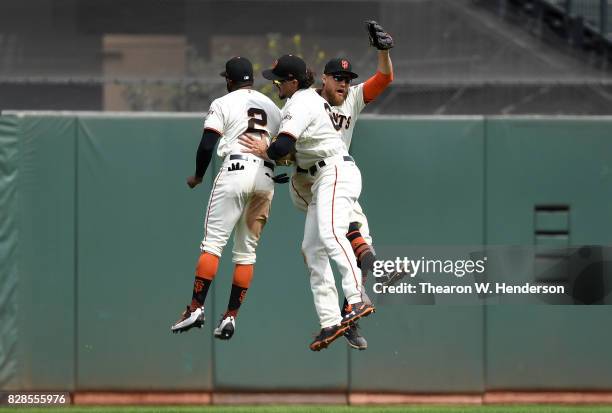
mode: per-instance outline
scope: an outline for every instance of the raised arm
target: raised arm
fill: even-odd
[[[366,27],[369,35],[370,45],[378,50],[377,56],[378,60],[377,68],[377,72],[364,83],[364,102],[367,103],[371,102],[383,92],[393,80],[393,68],[390,56],[389,49],[394,46],[394,41],[390,34],[385,31],[378,23],[373,21],[366,21]]]

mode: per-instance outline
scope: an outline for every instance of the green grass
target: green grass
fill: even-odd
[[[0,412],[5,413],[113,413],[246,413],[372,413],[519,413],[612,413],[612,406],[555,406],[543,405],[531,406],[527,405],[503,406],[331,406],[324,406],[191,406],[153,406],[149,407],[139,406],[116,407],[112,406],[99,407],[95,406],[45,407],[40,408],[20,407],[0,407]]]

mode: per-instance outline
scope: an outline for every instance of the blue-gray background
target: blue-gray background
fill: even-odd
[[[231,264],[225,256],[207,303],[209,321],[203,329],[174,337],[168,329],[189,300],[207,196],[218,162],[213,163],[202,186],[192,192],[184,180],[192,172],[202,121],[197,115],[19,114],[0,116],[1,197],[0,234],[0,389],[116,390],[305,390],[309,391],[472,392],[501,389],[610,390],[612,386],[611,306],[446,305],[426,306],[396,302],[386,303],[379,312],[361,323],[371,346],[364,352],[350,351],[342,339],[321,353],[311,353],[307,347],[317,326],[307,274],[300,253],[304,216],[291,207],[286,186],[277,186],[271,217],[260,246],[254,281],[239,318],[235,337],[229,342],[214,341],[211,330],[225,307],[230,287]],[[390,118],[360,119],[351,148],[364,177],[362,201],[377,246],[384,246],[571,245],[610,245],[612,230],[612,161],[611,118]],[[512,255],[503,257],[507,272],[531,273],[535,267]],[[563,219],[541,216],[541,206],[556,206]]]

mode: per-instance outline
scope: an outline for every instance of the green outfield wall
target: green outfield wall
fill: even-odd
[[[317,326],[307,272],[300,251],[305,216],[291,207],[287,185],[277,185],[271,215],[259,248],[255,276],[239,318],[235,337],[227,343],[212,339],[212,330],[225,308],[231,286],[232,269],[229,244],[207,302],[207,323],[203,329],[172,336],[169,328],[189,301],[207,202],[219,161],[215,158],[201,186],[191,191],[184,181],[192,172],[203,119],[195,115],[147,114],[21,113],[0,115],[0,389],[40,390],[199,391],[376,391],[430,393],[478,393],[488,390],[612,390],[612,306],[487,305],[411,305],[392,299],[361,324],[371,347],[365,352],[350,351],[342,340],[319,354],[307,350]],[[367,214],[376,245],[478,246],[515,245],[559,246],[612,244],[612,118],[507,118],[503,117],[415,118],[362,118],[356,128],[351,150],[364,176],[361,203]],[[506,271],[535,263],[510,255],[496,257],[512,263]],[[601,274],[610,275],[609,257],[603,249]]]

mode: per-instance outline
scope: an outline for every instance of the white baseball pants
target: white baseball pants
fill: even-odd
[[[303,212],[307,212],[308,206],[312,201],[312,188],[315,178],[309,173],[299,173],[294,171],[291,178],[289,188],[290,197],[294,206],[299,210]],[[371,246],[373,245],[373,241],[369,229],[368,221],[358,201],[355,204],[348,223],[357,222],[360,224],[360,232],[367,243]]]
[[[261,159],[250,155],[240,154],[248,160],[236,159],[232,160],[227,156],[213,183],[204,223],[204,236],[199,249],[220,256],[232,232],[235,227],[233,254],[233,262],[239,264],[253,264],[256,260],[256,248],[263,228],[268,218],[274,191],[273,172],[271,168],[266,167]]]
[[[341,156],[324,159],[327,165],[316,172],[312,189],[312,200],[308,207],[302,249],[310,275],[311,288],[318,317],[322,328],[329,327],[340,323],[342,319],[338,302],[338,295],[329,258],[334,261],[342,278],[342,286],[344,294],[350,304],[361,301],[361,275],[350,243],[346,237],[352,211],[361,191],[361,175],[357,166],[352,162],[345,161]]]

